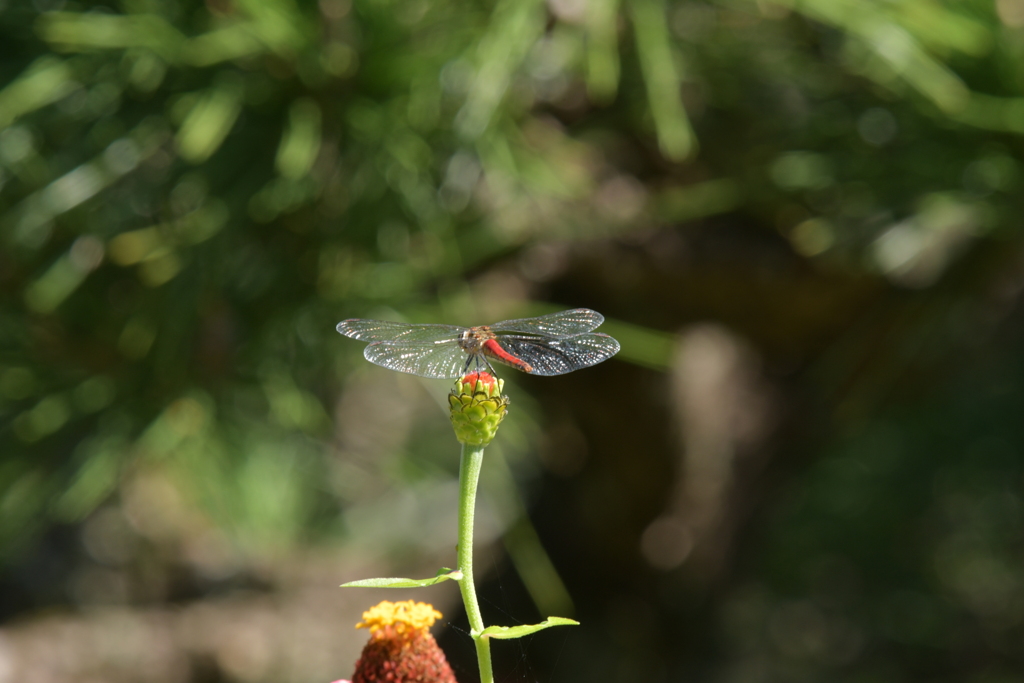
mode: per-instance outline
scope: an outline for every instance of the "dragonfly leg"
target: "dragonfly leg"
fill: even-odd
[[[468,355],[462,374],[464,376],[469,373],[471,364],[474,372],[478,372],[482,371],[484,367],[492,376],[497,377],[497,374],[494,370],[488,359],[481,353],[472,353]]]
[[[480,353],[480,358],[482,359],[488,370],[492,376],[497,377],[497,374],[487,358]]]

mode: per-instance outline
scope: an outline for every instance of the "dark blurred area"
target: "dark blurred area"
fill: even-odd
[[[446,615],[438,636],[461,682],[478,680],[465,619],[452,584],[402,592],[337,587],[370,576],[428,576],[455,562],[458,449],[445,414],[448,385],[372,367],[333,326],[350,316],[473,325],[581,306],[602,311],[622,353],[597,367],[554,378],[504,373],[513,407],[487,457],[478,521],[478,576],[487,624],[531,623],[553,614],[583,623],[495,645],[497,681],[957,681],[1006,683],[1024,671],[1024,332],[1023,316],[1024,0],[498,0],[494,3],[369,0],[129,0],[94,2],[0,0],[0,681],[323,682],[349,676],[366,634],[353,630],[361,612],[382,599],[429,600]]]

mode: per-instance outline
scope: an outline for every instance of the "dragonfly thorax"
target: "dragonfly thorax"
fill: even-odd
[[[463,351],[469,354],[475,354],[482,353],[484,344],[487,340],[496,338],[494,334],[487,326],[480,326],[467,329],[462,334],[459,339],[459,345]]]

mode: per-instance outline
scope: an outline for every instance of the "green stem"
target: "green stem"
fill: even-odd
[[[489,647],[489,639],[479,636],[485,627],[476,594],[473,571],[473,533],[476,495],[483,458],[484,447],[463,444],[460,467],[459,522],[458,545],[458,568],[463,575],[459,584],[478,658],[481,683],[493,683],[493,677]]]

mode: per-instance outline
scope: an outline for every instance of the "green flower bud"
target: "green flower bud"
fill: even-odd
[[[495,436],[498,426],[505,416],[509,402],[508,397],[502,395],[503,381],[486,372],[473,372],[458,379],[449,397],[451,419],[458,441],[471,446],[483,446],[491,442]]]

